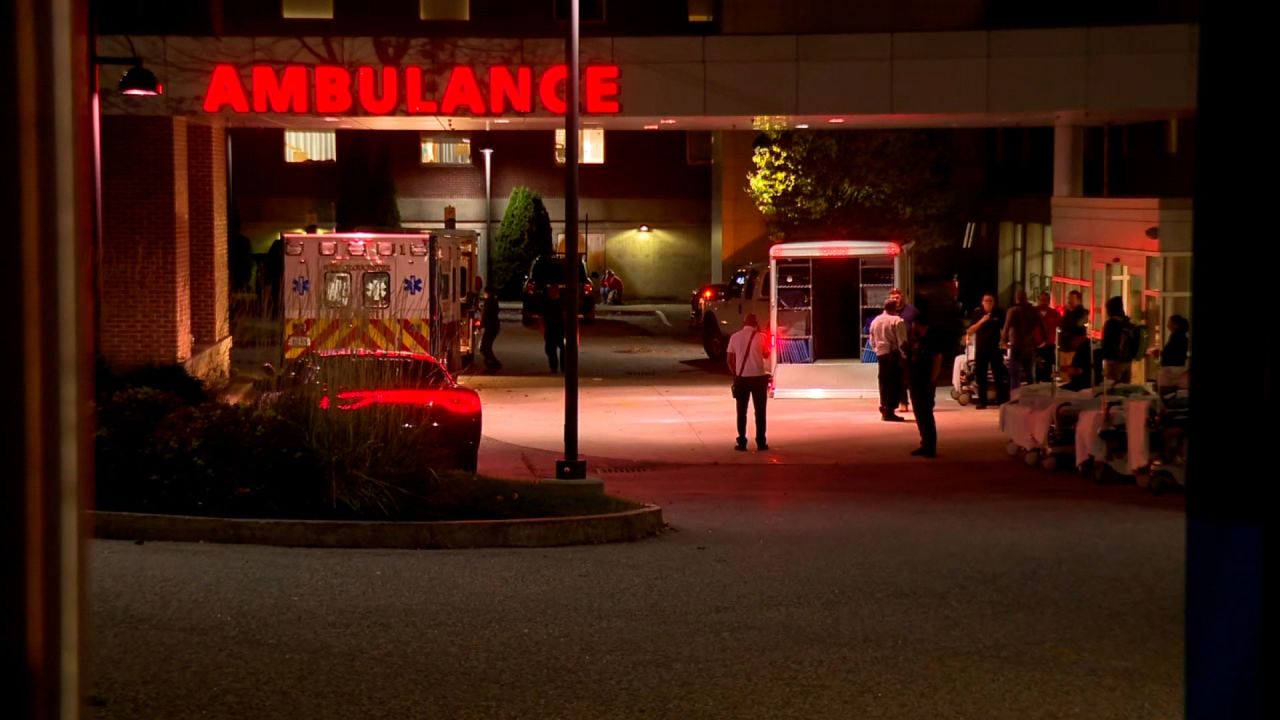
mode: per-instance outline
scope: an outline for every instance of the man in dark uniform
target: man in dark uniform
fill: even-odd
[[[909,393],[921,439],[921,446],[910,453],[915,456],[930,458],[936,457],[937,443],[937,433],[934,411],[937,379],[941,364],[941,355],[950,341],[946,339],[941,325],[933,327],[927,310],[919,310],[912,324],[912,334],[908,352]]]
[[[1009,392],[1006,376],[1006,370],[1001,353],[1000,346],[1004,313],[997,308],[994,294],[985,294],[982,300],[982,306],[973,313],[972,322],[967,331],[968,336],[975,346],[975,371],[978,387],[977,409],[987,408],[988,392],[988,370],[993,375],[996,383],[997,401],[1000,405],[1008,400]]]
[[[546,300],[542,316],[544,336],[544,347],[548,360],[551,374],[557,374],[562,367],[565,344],[565,329],[564,306],[561,300],[560,286],[550,285],[547,289]]]
[[[482,306],[481,325],[482,335],[480,345],[480,351],[485,363],[486,371],[495,372],[503,367],[493,351],[493,344],[500,330],[500,307],[492,288],[485,288]]]

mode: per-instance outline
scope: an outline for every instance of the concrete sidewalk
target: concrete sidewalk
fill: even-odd
[[[881,422],[876,400],[802,399],[768,401],[768,452],[758,452],[752,443],[749,453],[734,451],[735,409],[727,377],[723,384],[645,385],[616,386],[585,382],[579,394],[579,442],[582,454],[609,459],[610,463],[747,464],[796,465],[907,462],[928,463],[907,454],[920,444],[913,416],[909,412],[904,423]],[[480,376],[468,379],[468,384],[480,390],[485,408],[481,470],[520,467],[520,462],[494,456],[510,446],[557,453],[563,449],[564,393],[556,378],[523,378]],[[998,412],[959,407],[943,389],[939,389],[936,413],[940,436],[939,453],[950,459],[980,461],[1003,455],[1004,437],[998,429]],[[747,436],[754,439],[754,422],[749,413]]]

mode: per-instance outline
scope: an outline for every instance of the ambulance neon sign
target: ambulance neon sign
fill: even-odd
[[[329,65],[282,65],[259,64],[251,65],[247,87],[238,67],[230,64],[215,65],[203,101],[204,112],[307,114],[339,115],[357,112],[367,115],[472,115],[477,116],[532,113],[539,110],[557,114],[566,113],[565,84],[568,74],[566,65],[549,66],[536,77],[532,66],[492,66],[482,69],[482,77],[469,65],[457,65],[448,70],[438,97],[427,93],[427,79],[419,66],[397,67],[362,65],[353,68]],[[619,68],[615,65],[589,65],[584,68],[582,82],[583,110],[589,114],[619,114]]]

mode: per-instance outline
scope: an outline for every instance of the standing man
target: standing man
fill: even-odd
[[[481,325],[482,335],[480,345],[480,350],[488,372],[495,372],[501,369],[502,365],[493,351],[493,344],[500,330],[499,303],[491,287],[485,289],[482,307]]]
[[[910,381],[909,390],[921,439],[921,446],[909,454],[930,459],[936,457],[937,433],[934,411],[937,378],[941,364],[941,356],[945,343],[941,327],[931,327],[928,312],[918,313],[912,325],[912,338],[908,358]]]
[[[763,451],[769,449],[766,437],[766,410],[769,382],[765,362],[769,355],[767,339],[759,330],[756,314],[747,313],[742,328],[730,337],[727,348],[727,363],[733,375],[733,395],[736,401],[737,436],[735,450],[745,452],[747,448],[746,429],[747,425],[746,412],[749,400],[754,408],[757,449]]]
[[[1063,353],[1073,353],[1079,345],[1076,338],[1087,337],[1088,311],[1082,304],[1082,294],[1077,290],[1073,290],[1068,293],[1066,308],[1061,317],[1059,341],[1059,351]],[[1060,364],[1065,365],[1070,365],[1071,359],[1064,357]]]
[[[1062,316],[1056,309],[1051,306],[1051,297],[1049,292],[1040,292],[1036,309],[1040,317],[1044,335],[1041,343],[1037,349],[1036,382],[1053,382],[1053,373],[1056,357],[1056,345],[1057,331],[1062,321]]]
[[[1139,354],[1139,338],[1137,329],[1125,313],[1123,297],[1116,296],[1109,299],[1105,305],[1107,319],[1103,325],[1101,343],[1101,353],[1104,376],[1112,385],[1131,383],[1132,362]]]
[[[562,364],[565,344],[564,313],[559,286],[553,284],[548,286],[546,300],[543,315],[544,347],[548,360],[551,374],[557,374]]]
[[[872,321],[869,330],[871,343],[877,357],[880,400],[880,411],[884,422],[903,422],[904,418],[894,413],[902,398],[905,363],[905,348],[907,340],[905,323],[898,313],[898,305],[893,299],[885,300],[883,312]]]
[[[983,296],[981,307],[974,312],[967,334],[970,340],[975,346],[975,371],[978,387],[978,401],[975,407],[983,410],[988,406],[988,371],[993,375],[996,383],[997,403],[1002,404],[1008,400],[1008,390],[1005,373],[1005,367],[1000,357],[1000,344],[1003,315],[996,306],[994,294],[987,294]]]
[[[904,321],[906,337],[913,338],[913,324],[921,312],[913,305],[906,302],[903,292],[897,288],[893,288],[888,297],[895,302],[899,309],[899,315]],[[909,411],[909,395],[911,374],[909,368],[904,366],[903,381],[899,411],[905,413]]]
[[[1033,381],[1034,377],[1033,369],[1037,351],[1044,334],[1040,316],[1034,307],[1029,303],[1026,291],[1019,289],[1016,293],[1014,306],[1008,310],[1002,331],[1001,344],[1009,349],[1008,360],[1011,390],[1016,390],[1023,384]]]

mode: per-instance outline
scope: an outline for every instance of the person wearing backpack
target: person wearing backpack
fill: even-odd
[[[1109,299],[1105,305],[1107,316],[1102,332],[1101,355],[1105,380],[1113,384],[1131,382],[1132,363],[1138,357],[1140,340],[1138,329],[1124,312],[1123,298],[1117,296]]]

